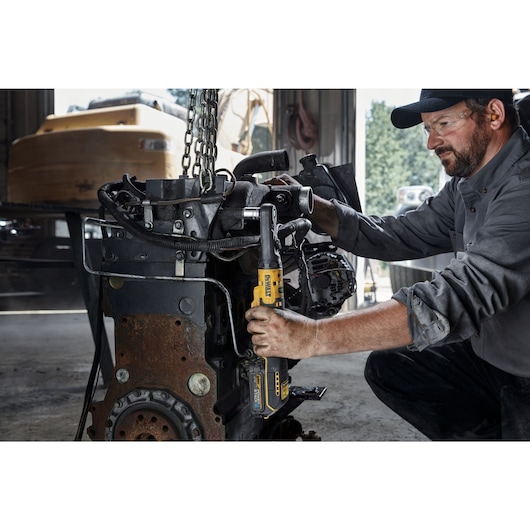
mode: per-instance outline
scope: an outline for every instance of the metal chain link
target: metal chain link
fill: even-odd
[[[201,92],[202,122],[203,136],[200,150],[202,163],[201,182],[201,191],[206,192],[211,190],[214,184],[215,168],[215,163],[217,156],[217,148],[216,144],[217,128],[218,91],[214,89],[208,89]]]
[[[208,193],[214,185],[215,167],[215,162],[217,158],[217,133],[218,123],[217,119],[218,109],[218,89],[203,89],[200,95],[201,114],[199,118],[198,132],[194,147],[195,159],[192,171],[192,176],[200,180],[201,193]],[[187,177],[191,162],[190,152],[193,141],[193,128],[196,115],[196,107],[197,89],[191,89],[190,94],[190,99],[187,116],[187,127],[185,135],[185,150],[182,158],[183,176]]]
[[[196,113],[196,101],[197,89],[190,89],[189,93],[190,97],[187,115],[187,126],[184,141],[185,146],[182,161],[183,176],[187,177],[191,162],[190,152],[193,139],[193,130]]]
[[[198,119],[198,128],[197,137],[194,148],[195,156],[195,160],[193,168],[193,177],[200,178],[202,172],[201,155],[201,146],[203,142],[203,118],[202,112]],[[202,102],[202,91],[201,93],[200,98]],[[202,184],[201,187],[202,190]]]

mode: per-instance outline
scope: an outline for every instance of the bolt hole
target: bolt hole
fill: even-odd
[[[176,320],[175,323],[176,326],[181,326],[182,322],[180,320]]]

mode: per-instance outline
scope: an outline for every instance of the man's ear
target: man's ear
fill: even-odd
[[[506,115],[504,105],[501,100],[497,99],[493,99],[488,103],[487,113],[489,113],[489,119],[491,128],[495,130],[499,129],[505,121]]]

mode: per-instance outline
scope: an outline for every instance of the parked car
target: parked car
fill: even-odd
[[[397,189],[397,200],[398,206],[396,211],[396,215],[399,215],[411,210],[415,209],[429,197],[434,195],[434,191],[431,186],[423,185],[414,185],[410,186],[403,186]]]

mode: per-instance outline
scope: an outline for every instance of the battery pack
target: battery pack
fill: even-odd
[[[287,402],[289,394],[289,380],[287,360],[282,358],[259,358],[250,364],[249,369],[250,399],[250,410],[253,415],[267,418],[273,414]]]

